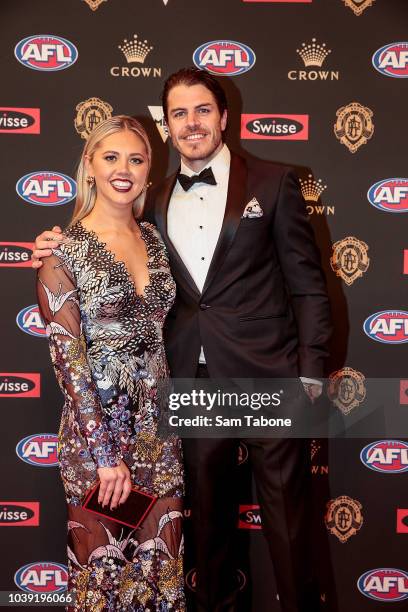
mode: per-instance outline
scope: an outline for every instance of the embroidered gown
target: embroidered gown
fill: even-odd
[[[168,372],[162,337],[162,326],[175,297],[175,284],[170,272],[164,245],[155,227],[145,222],[138,223],[148,256],[149,282],[142,297],[138,294],[124,263],[117,260],[96,235],[77,222],[64,233],[70,240],[44,259],[37,283],[38,303],[47,328],[52,362],[60,386],[65,397],[59,433],[58,458],[68,506],[68,542],[69,590],[76,594],[76,606],[68,609],[82,611],[118,610],[138,612],[185,611],[182,563],[183,544],[181,523],[182,519],[183,473],[180,440],[174,435],[161,436],[158,430],[161,413],[161,400]],[[81,505],[88,491],[98,481],[97,468],[116,466],[122,458],[130,470],[132,483],[144,491],[159,496],[158,501],[137,531],[81,509]]]

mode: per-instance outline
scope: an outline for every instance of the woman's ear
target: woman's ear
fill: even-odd
[[[91,161],[89,156],[87,155],[85,155],[84,159],[84,163],[87,175],[89,176],[93,176],[92,162]]]

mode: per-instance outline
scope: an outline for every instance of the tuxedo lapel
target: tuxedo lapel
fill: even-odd
[[[168,251],[173,275],[178,283],[184,282],[193,293],[200,295],[200,292],[178,253],[168,235],[167,226],[167,216],[170,199],[177,179],[177,172],[167,178],[162,188],[158,193],[156,197],[155,209],[156,213],[155,217],[157,226]]]
[[[222,227],[204,285],[202,295],[204,295],[214,279],[232,243],[240,221],[243,212],[245,208],[247,187],[247,166],[244,159],[232,153],[228,187],[226,207]]]

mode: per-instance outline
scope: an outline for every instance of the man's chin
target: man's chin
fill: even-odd
[[[199,143],[184,147],[179,147],[179,151],[186,160],[196,161],[201,160],[205,160],[213,155],[217,147],[210,147],[206,146],[204,147]]]

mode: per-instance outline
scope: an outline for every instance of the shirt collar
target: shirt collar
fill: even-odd
[[[226,144],[224,144],[220,151],[217,154],[208,164],[206,167],[211,167],[215,178],[219,184],[229,173],[231,158],[231,154]],[[181,167],[180,172],[189,176],[197,175],[200,172],[195,172],[192,170],[181,160]]]

